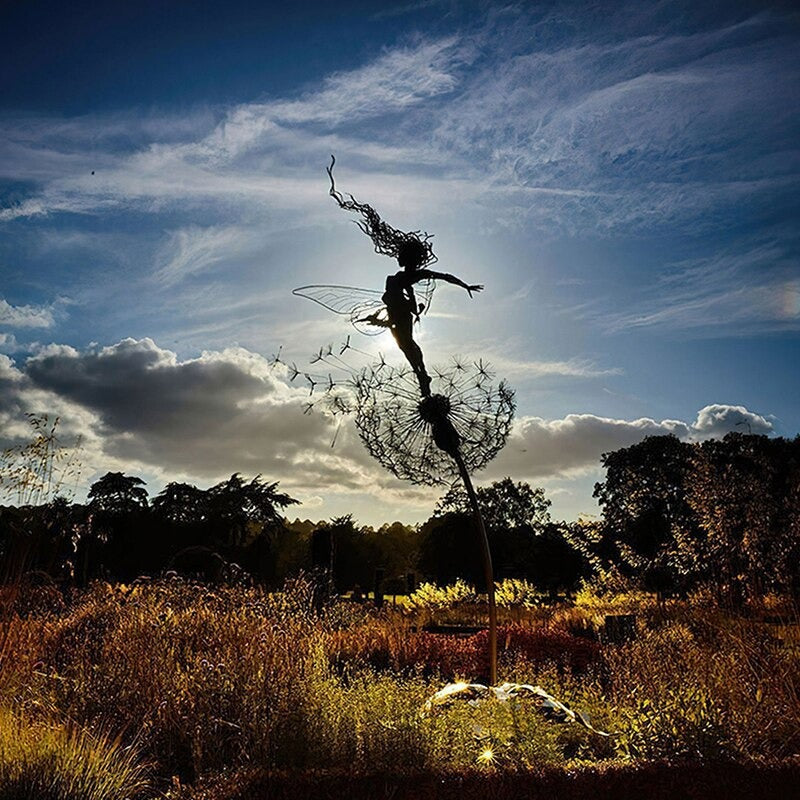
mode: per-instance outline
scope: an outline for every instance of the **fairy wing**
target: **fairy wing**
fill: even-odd
[[[388,325],[385,306],[382,299],[382,292],[363,288],[335,285],[310,285],[293,289],[293,294],[316,302],[332,312],[350,317],[350,321],[359,332],[369,335],[380,334]]]
[[[310,285],[294,289],[292,294],[309,299],[338,314],[348,315],[363,310],[367,310],[382,305],[381,292],[377,290],[337,285]]]
[[[425,313],[429,310],[433,294],[436,287],[436,283],[434,279],[430,278],[425,280],[420,281],[415,285],[414,290],[417,297],[418,301],[424,304],[425,308],[423,313]]]

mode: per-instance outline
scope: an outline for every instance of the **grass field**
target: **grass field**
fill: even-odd
[[[300,578],[275,595],[247,586],[211,587],[175,579],[114,586],[100,583],[66,598],[49,586],[6,597],[0,678],[0,798],[196,798],[328,797],[720,797],[797,796],[800,779],[800,664],[795,611],[776,600],[743,616],[731,616],[704,596],[661,604],[644,594],[602,595],[588,587],[571,603],[523,606],[510,602],[500,611],[500,680],[537,684],[614,735],[601,737],[578,725],[551,723],[526,703],[456,703],[429,714],[420,713],[426,699],[451,679],[478,680],[486,674],[485,631],[463,636],[427,633],[423,623],[476,621],[482,608],[467,598],[390,606],[380,611],[349,602],[332,602],[315,612],[311,585]],[[597,634],[607,613],[635,613],[636,637],[621,643],[604,642]]]

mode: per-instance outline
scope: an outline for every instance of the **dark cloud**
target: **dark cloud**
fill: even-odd
[[[431,505],[436,492],[404,485],[380,469],[369,457],[349,422],[344,422],[331,446],[338,422],[319,412],[303,414],[309,393],[287,383],[284,368],[240,347],[183,360],[149,340],[126,339],[114,345],[82,351],[51,344],[18,368],[9,358],[0,355],[0,419],[5,423],[24,418],[24,411],[46,409],[62,414],[72,431],[84,433],[97,468],[108,462],[132,470],[155,470],[169,480],[180,474],[201,483],[216,480],[237,470],[249,474],[260,473],[298,491],[311,494],[347,492],[391,498],[401,506]],[[506,475],[532,481],[578,474],[599,466],[601,454],[634,444],[649,435],[673,434],[685,440],[699,440],[735,431],[769,434],[773,425],[765,418],[741,406],[714,404],[701,409],[693,422],[648,419],[622,420],[575,413],[553,421],[531,416],[519,419],[504,451],[479,478],[482,482]]]
[[[295,471],[305,461],[307,454],[330,443],[331,422],[320,414],[304,415],[305,393],[288,387],[264,358],[239,348],[204,354],[198,358],[181,361],[172,352],[159,348],[151,339],[126,339],[112,346],[80,353],[69,348],[50,347],[26,362],[25,372],[33,385],[70,400],[94,412],[99,419],[106,452],[116,457],[201,476],[214,476],[237,469],[280,475]]]

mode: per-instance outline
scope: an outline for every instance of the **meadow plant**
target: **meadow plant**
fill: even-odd
[[[135,747],[121,747],[119,740],[101,734],[97,736],[70,724],[35,721],[0,707],[0,800],[124,800],[148,796],[147,769],[139,762]]]

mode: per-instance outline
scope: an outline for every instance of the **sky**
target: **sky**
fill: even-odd
[[[389,334],[364,338],[340,317],[291,293],[298,285],[329,284],[378,289],[395,269],[328,194],[327,164],[335,153],[337,188],[373,205],[394,228],[431,232],[439,269],[486,287],[475,297],[441,282],[415,334],[430,365],[481,358],[516,390],[517,418],[505,448],[475,479],[482,484],[507,476],[545,488],[556,518],[597,515],[592,485],[602,479],[601,454],[668,432],[692,442],[738,430],[792,437],[799,433],[797,346],[800,339],[800,17],[790,4],[665,2],[596,3],[362,2],[271,4],[228,2],[61,3],[32,0],[0,7],[0,350],[0,446],[28,440],[27,413],[59,415],[63,442],[81,449],[76,498],[109,469],[141,476],[152,496],[174,479],[208,487],[235,472],[272,480],[303,503],[295,513],[317,520],[351,512],[363,524],[424,521],[445,489],[401,483],[370,458],[350,421],[341,424],[318,408],[305,414],[311,388],[286,365],[307,371],[318,348],[352,341],[349,364],[357,369],[381,352],[391,364],[403,361]]]

